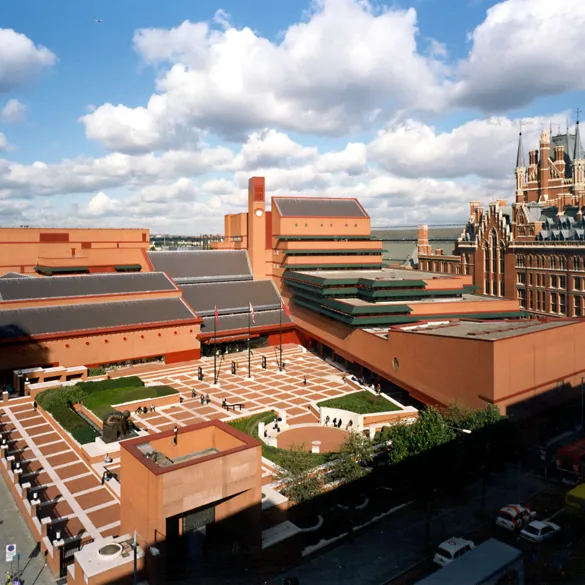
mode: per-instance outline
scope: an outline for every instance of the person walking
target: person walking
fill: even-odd
[[[306,387],[307,383],[307,379],[305,375],[303,379],[303,383]]]

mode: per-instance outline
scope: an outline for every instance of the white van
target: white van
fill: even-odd
[[[440,544],[434,557],[433,561],[442,567],[450,563],[464,554],[475,548],[475,545],[472,541],[456,537],[453,537]]]

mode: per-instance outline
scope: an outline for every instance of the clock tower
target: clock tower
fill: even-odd
[[[266,228],[265,205],[265,177],[253,177],[249,179],[248,192],[248,252],[254,276],[257,279],[266,278],[267,269],[266,250]]]

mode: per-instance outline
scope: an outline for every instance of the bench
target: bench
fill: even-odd
[[[228,411],[230,410],[230,407],[235,413],[236,408],[239,408],[240,412],[244,407],[245,409],[245,403],[233,404],[227,404],[227,403],[222,406]]]

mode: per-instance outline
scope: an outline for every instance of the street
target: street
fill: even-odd
[[[32,536],[3,478],[0,474],[0,525],[1,565],[4,570],[3,577],[9,571],[15,572],[19,570],[22,582],[26,585],[54,585],[55,581],[49,568],[45,566],[43,556],[39,554],[39,548]],[[10,544],[15,544],[17,553],[21,557],[8,565],[5,561],[5,547]]]
[[[514,502],[529,501],[532,497],[551,488],[551,484],[536,475],[525,473],[511,466],[507,471],[491,477],[488,483],[485,496],[485,516],[482,512],[482,482],[475,482],[455,501],[440,501],[436,503],[430,530],[430,550],[424,551],[426,537],[427,515],[426,506],[414,505],[386,518],[356,534],[353,543],[347,542],[314,558],[282,574],[273,582],[280,583],[279,577],[296,576],[302,584],[307,583],[358,585],[381,585],[392,581],[408,570],[420,573],[420,566],[429,568],[428,559],[438,544],[451,536],[470,536],[480,541],[491,532],[495,516],[501,507]]]

